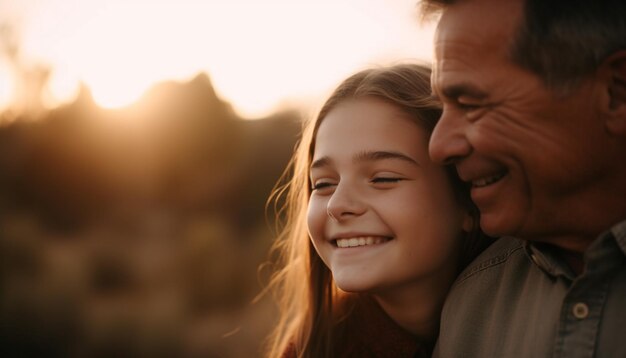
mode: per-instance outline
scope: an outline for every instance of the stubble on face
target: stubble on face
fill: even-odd
[[[481,223],[487,232],[494,235],[513,235],[534,240],[547,241],[563,247],[572,242],[571,236],[591,233],[598,230],[598,226],[592,228],[591,222],[606,222],[589,208],[602,206],[603,200],[607,203],[607,188],[616,188],[608,182],[615,174],[615,163],[620,153],[605,144],[611,140],[607,135],[598,107],[606,91],[596,77],[590,78],[567,96],[560,96],[546,86],[539,76],[512,62],[509,51],[522,17],[523,1],[474,0],[460,2],[445,10],[438,27],[436,38],[436,60],[433,82],[434,91],[444,100],[444,113],[431,138],[431,155],[440,162],[453,157],[461,177],[469,178],[489,174],[489,160],[507,167],[507,182],[502,181],[498,190],[482,191],[482,203],[477,203],[482,214]],[[465,103],[467,98],[483,107],[473,118],[467,114]],[[475,94],[481,92],[486,99],[482,103]]]

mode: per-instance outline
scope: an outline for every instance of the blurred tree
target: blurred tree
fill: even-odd
[[[30,63],[21,50],[18,33],[14,26],[9,23],[2,23],[0,26],[0,44],[2,52],[14,75],[14,97],[13,102],[10,106],[12,118],[20,117],[33,118],[38,118],[42,116],[45,110],[44,103],[44,94],[52,71],[48,65],[40,63]],[[4,118],[9,118],[5,114]]]
[[[238,117],[228,103],[218,97],[207,74],[200,74],[187,83],[165,82],[148,91],[138,103],[120,110],[99,109],[85,85],[74,102],[44,113],[39,121],[15,121],[0,127],[0,356],[179,357],[212,356],[256,356],[260,338],[271,321],[271,314],[251,314],[245,308],[259,289],[256,272],[272,240],[264,219],[264,202],[290,157],[302,123],[297,113],[288,111],[253,121]],[[237,327],[240,321],[246,324],[226,341],[222,336]]]

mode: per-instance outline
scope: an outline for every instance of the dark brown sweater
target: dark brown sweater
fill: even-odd
[[[434,342],[422,342],[417,338],[394,322],[372,298],[364,298],[358,302],[352,313],[346,321],[342,323],[342,330],[345,330],[344,338],[335,347],[334,357],[360,357],[364,358],[385,357],[401,358],[406,357],[431,357]],[[296,358],[297,356],[294,345],[290,345],[283,355],[282,358]]]

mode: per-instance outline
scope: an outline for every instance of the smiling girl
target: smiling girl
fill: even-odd
[[[270,357],[398,357],[429,356],[438,332],[440,312],[446,295],[457,274],[489,241],[477,228],[477,211],[471,203],[467,189],[451,169],[433,164],[428,155],[429,137],[441,113],[440,103],[430,96],[430,69],[419,65],[406,64],[362,71],[345,80],[326,101],[316,120],[308,123],[290,167],[291,180],[276,192],[278,200],[284,197],[286,225],[276,244],[284,267],[273,277],[272,286],[279,291],[280,319],[270,340],[269,353]]]

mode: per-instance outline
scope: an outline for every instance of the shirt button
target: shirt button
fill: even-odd
[[[581,320],[586,318],[588,316],[589,312],[589,308],[588,308],[587,304],[586,304],[582,302],[577,302],[573,307],[573,314],[576,318]]]
[[[546,266],[544,261],[543,261],[541,257],[540,257],[535,253],[531,253],[530,258],[531,256],[531,259],[540,269],[545,270]]]
[[[531,259],[537,266],[541,266],[538,259],[537,255],[535,253],[531,253],[530,255]]]

